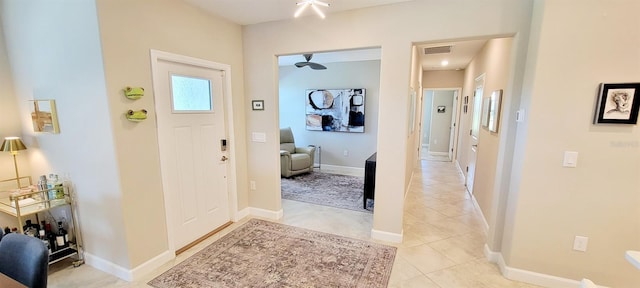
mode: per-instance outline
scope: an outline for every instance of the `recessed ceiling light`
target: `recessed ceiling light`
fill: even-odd
[[[446,60],[442,60],[441,62],[441,66],[446,66],[450,63]]]

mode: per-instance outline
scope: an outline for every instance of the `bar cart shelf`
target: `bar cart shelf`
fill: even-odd
[[[83,250],[79,227],[75,211],[75,201],[70,192],[68,185],[39,190],[32,185],[10,191],[0,191],[0,212],[17,218],[17,226],[19,233],[24,233],[22,225],[26,217],[43,213],[47,213],[52,209],[59,207],[68,207],[71,217],[71,224],[73,228],[70,232],[70,240],[68,246],[52,252],[49,256],[49,265],[71,257],[77,258],[72,263],[75,268],[84,264]],[[59,191],[61,188],[64,192],[64,196],[59,195],[56,199],[49,199],[50,191]],[[31,176],[23,177],[28,180],[31,185]],[[5,182],[10,180],[15,181],[14,179],[0,181]]]

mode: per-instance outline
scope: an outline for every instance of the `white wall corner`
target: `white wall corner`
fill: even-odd
[[[85,263],[90,266],[97,269],[115,276],[123,280],[130,282],[138,280],[171,260],[175,258],[175,251],[171,251],[167,250],[133,269],[130,270],[125,268],[99,257],[89,253],[85,252],[84,257]]]
[[[233,221],[236,222],[237,222],[251,214],[251,208],[249,207],[247,207],[239,211],[237,211],[233,217]]]
[[[256,217],[260,217],[274,220],[278,220],[282,218],[283,216],[283,210],[281,209],[277,211],[262,209],[260,208],[250,207],[250,215]]]
[[[498,264],[499,260],[502,258],[501,253],[492,251],[486,243],[484,246],[484,254],[486,258],[489,262]]]
[[[131,271],[118,265],[86,252],[83,253],[84,259],[86,264],[104,272],[111,274],[119,278],[129,282],[133,281],[133,275]]]
[[[477,200],[473,194],[471,194],[471,197],[474,208],[477,210],[480,215],[483,222],[483,226],[485,234],[489,231],[489,227],[490,228],[485,216],[484,215],[477,201]]]
[[[394,233],[372,229],[371,232],[371,237],[372,239],[384,241],[394,243],[402,243],[403,239],[403,231],[400,233]]]
[[[140,280],[141,278],[155,270],[171,260],[175,258],[175,251],[168,250],[141,264],[132,269],[130,273],[132,276],[133,281]]]

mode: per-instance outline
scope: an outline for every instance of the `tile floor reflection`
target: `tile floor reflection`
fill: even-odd
[[[417,167],[406,200],[404,218],[404,241],[400,244],[383,243],[399,247],[388,287],[453,288],[486,288],[505,287],[522,288],[539,287],[523,283],[509,280],[503,277],[495,265],[487,262],[483,255],[485,236],[482,222],[465,190],[462,176],[451,162],[422,161],[421,167]],[[371,214],[287,200],[283,200],[284,218],[278,222],[290,225],[369,241],[373,218]],[[230,231],[245,223],[249,219],[243,219],[185,252],[169,262],[135,282],[127,282],[86,265],[75,268],[64,262],[52,265],[48,287],[150,287],[146,283],[168,269],[204,248]]]

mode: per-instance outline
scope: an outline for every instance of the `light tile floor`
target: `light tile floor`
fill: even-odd
[[[390,280],[389,287],[452,288],[492,288],[498,287],[531,288],[536,286],[509,280],[501,276],[497,267],[486,260],[482,254],[485,237],[481,221],[465,189],[462,176],[451,162],[422,161],[422,165],[416,169],[406,200],[404,216],[404,242],[400,244],[384,243],[396,246],[398,250]],[[295,201],[283,200],[284,217],[280,222],[290,225],[359,239],[370,240],[370,232],[372,228],[372,214],[304,203]],[[48,287],[150,287],[144,284],[249,220],[243,219],[185,252],[163,266],[135,282],[127,282],[86,265],[74,269],[66,263],[52,264]]]

